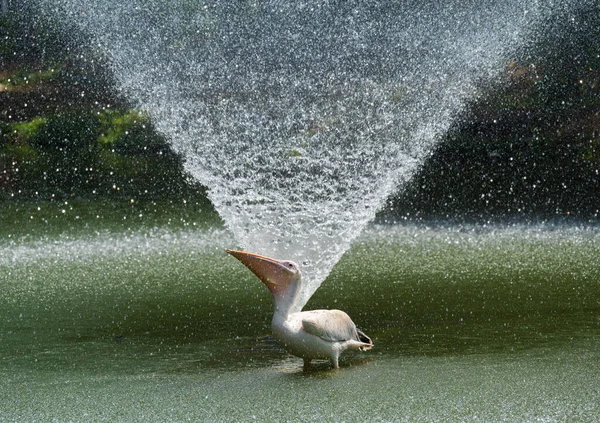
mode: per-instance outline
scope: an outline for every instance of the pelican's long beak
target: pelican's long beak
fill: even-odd
[[[250,270],[266,285],[269,290],[273,293],[279,288],[283,288],[289,283],[290,277],[290,271],[283,265],[282,261],[253,253],[231,250],[227,249],[226,252],[236,258],[246,266]]]

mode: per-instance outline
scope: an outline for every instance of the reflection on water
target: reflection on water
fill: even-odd
[[[519,421],[592,420],[599,413],[600,363],[600,237],[597,228],[565,227],[448,227],[382,226],[371,228],[337,266],[307,308],[341,308],[349,313],[358,326],[372,334],[376,346],[372,351],[343,357],[341,371],[329,371],[327,363],[311,372],[303,373],[301,360],[287,355],[269,336],[272,305],[268,290],[222,252],[234,242],[223,230],[154,229],[90,236],[14,241],[0,245],[0,399],[0,421],[229,421],[318,419],[322,420],[469,421]]]

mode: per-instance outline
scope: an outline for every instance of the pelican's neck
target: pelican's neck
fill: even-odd
[[[275,310],[274,315],[273,322],[287,320],[288,316],[294,313],[300,312],[302,307],[297,300],[301,285],[301,278],[294,279],[282,290],[273,292]]]

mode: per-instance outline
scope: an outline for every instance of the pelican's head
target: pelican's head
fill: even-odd
[[[256,254],[245,252],[226,249],[226,252],[239,260],[261,280],[274,295],[286,291],[292,282],[300,283],[301,279],[301,274],[299,266],[294,262],[287,260],[279,260]]]

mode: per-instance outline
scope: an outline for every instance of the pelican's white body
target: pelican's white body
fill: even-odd
[[[339,356],[348,349],[359,349],[371,346],[358,340],[358,335],[353,336],[353,332],[357,331],[355,325],[347,314],[339,310],[315,310],[311,311],[293,313],[287,316],[275,314],[273,319],[272,326],[274,338],[291,354],[304,359],[306,366],[313,359],[325,359],[330,360],[334,368],[338,367]]]

